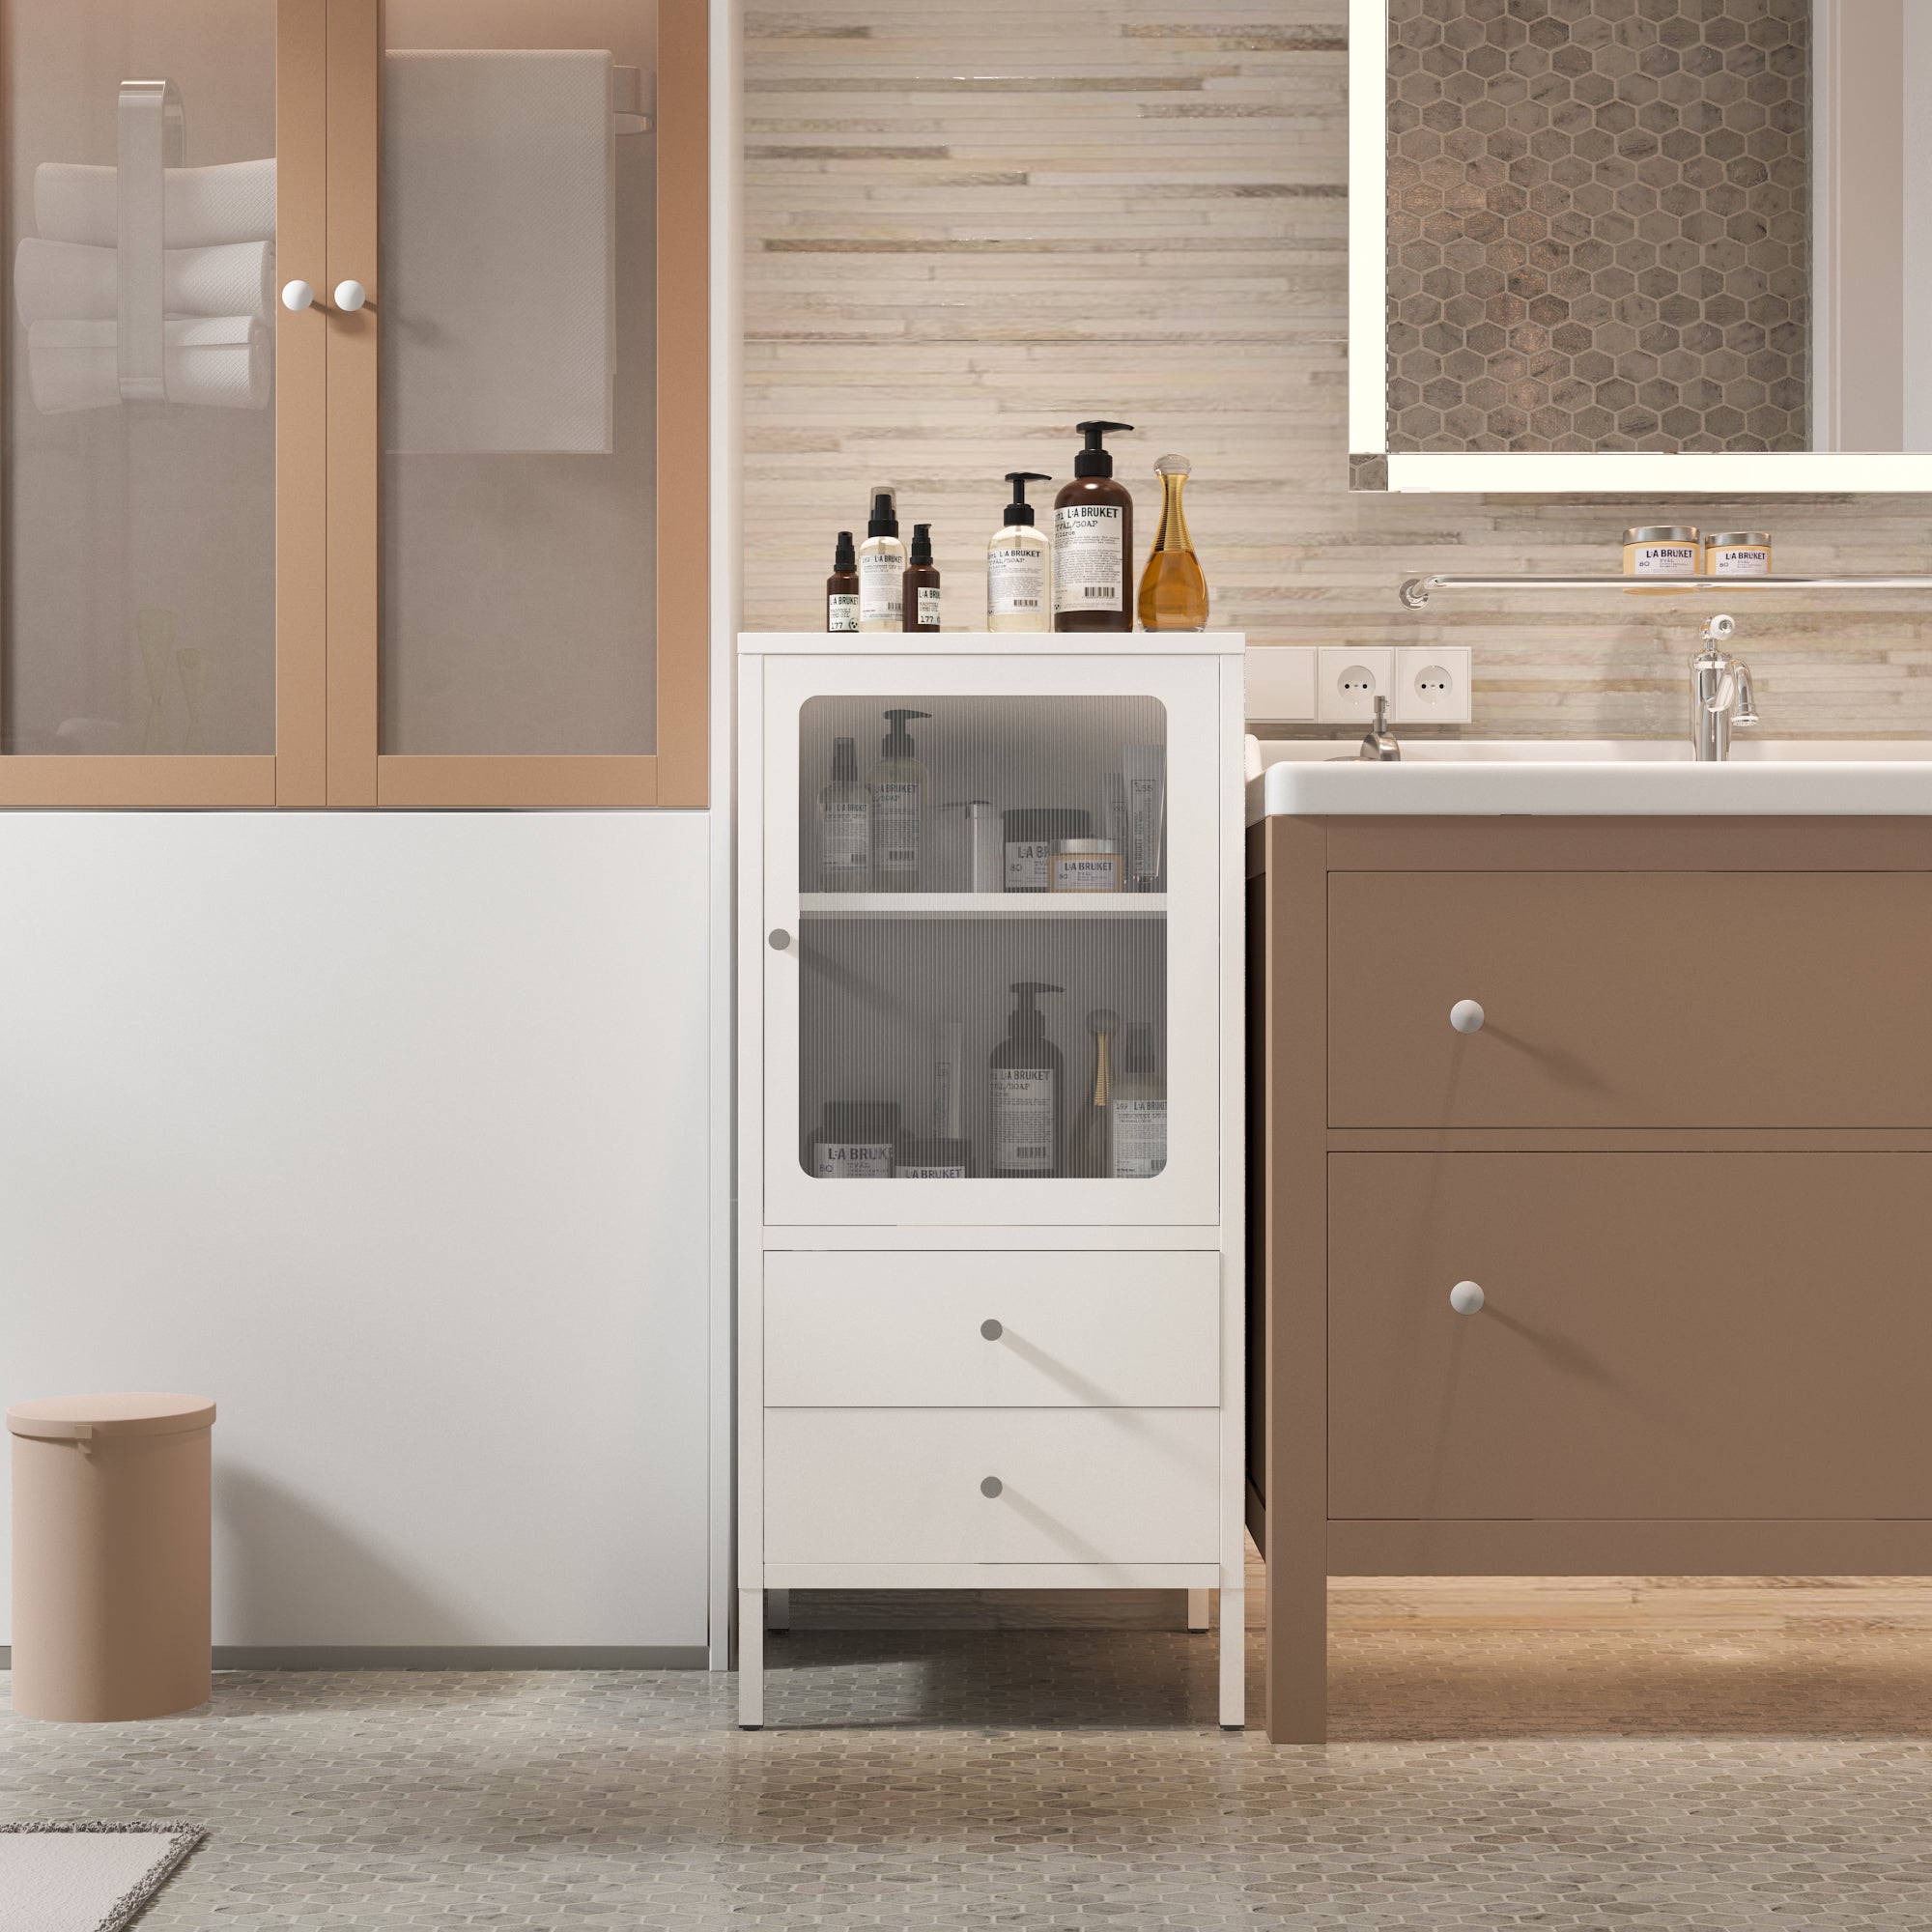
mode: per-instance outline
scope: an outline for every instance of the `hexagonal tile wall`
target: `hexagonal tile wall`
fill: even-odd
[[[1798,450],[1807,447],[1810,0],[1391,0],[1388,102],[1388,426],[1391,450]]]

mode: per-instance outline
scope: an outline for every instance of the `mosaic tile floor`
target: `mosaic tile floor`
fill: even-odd
[[[140,1932],[218,1932],[229,1927],[564,1932],[564,1928],[1896,1928],[1932,1926],[1932,1605],[1925,1588],[1647,1591],[1640,1583],[1443,1598],[1380,1584],[1339,1591],[1333,1662],[1339,1742],[1325,1749],[1281,1749],[1214,1728],[1212,1639],[1169,1629],[851,1630],[801,1628],[776,1644],[768,1731],[732,1728],[732,1681],[695,1673],[225,1673],[207,1711],[154,1725],[64,1728],[0,1717],[0,1812],[9,1817],[162,1816],[206,1820],[213,1836],[142,1921]]]

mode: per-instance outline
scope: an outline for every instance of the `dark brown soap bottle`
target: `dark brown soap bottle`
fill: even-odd
[[[1113,477],[1113,460],[1102,444],[1103,435],[1132,430],[1132,425],[1097,420],[1076,424],[1087,443],[1075,458],[1075,477],[1056,497],[1053,530],[1055,632],[1129,632],[1134,621],[1128,575],[1133,552],[1132,499],[1127,488]]]
[[[998,1043],[988,1059],[993,1147],[990,1174],[995,1178],[1050,1178],[1064,1174],[1065,1120],[1065,1061],[1045,1034],[1046,1021],[1036,1005],[1037,995],[1065,990],[1047,982],[1025,980],[1010,984],[1016,1005],[1008,1019],[1008,1038]]]
[[[841,529],[838,534],[834,565],[826,586],[826,629],[828,633],[856,633],[859,628],[859,582],[853,532]]]
[[[929,524],[915,524],[908,563],[902,577],[902,632],[937,632],[941,630],[940,604],[941,575],[934,563]]]

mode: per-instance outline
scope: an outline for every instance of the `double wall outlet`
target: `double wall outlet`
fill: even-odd
[[[1467,646],[1345,646],[1252,647],[1247,652],[1247,717],[1257,724],[1313,722],[1345,725],[1371,724],[1377,696],[1387,696],[1391,723],[1451,724],[1470,723],[1472,658]]]

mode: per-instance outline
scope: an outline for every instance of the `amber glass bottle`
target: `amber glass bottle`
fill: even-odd
[[[941,630],[940,607],[941,574],[934,563],[929,524],[915,524],[908,566],[902,573],[902,632],[937,632]]]
[[[1164,491],[1160,521],[1139,586],[1138,612],[1143,628],[1149,632],[1202,631],[1207,627],[1208,612],[1208,586],[1187,529],[1181,495],[1192,467],[1184,456],[1162,456],[1154,466]]]
[[[1133,542],[1131,494],[1113,475],[1113,462],[1102,441],[1104,435],[1130,430],[1131,425],[1098,420],[1077,424],[1086,445],[1076,456],[1074,477],[1056,497],[1053,541],[1054,631],[1059,632],[1130,632],[1134,626],[1128,587]]]

